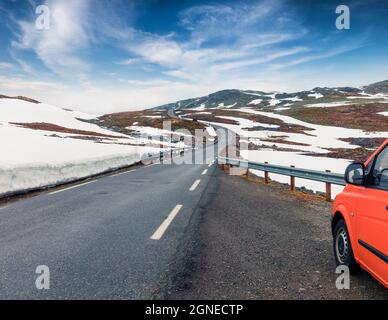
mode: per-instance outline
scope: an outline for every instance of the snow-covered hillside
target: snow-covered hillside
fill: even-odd
[[[67,110],[41,103],[34,103],[18,99],[0,99],[0,147],[1,151],[0,164],[0,195],[57,184],[74,180],[135,163],[150,153],[158,153],[160,149],[150,146],[145,146],[141,139],[110,131],[81,120],[90,120],[96,116]]]
[[[327,170],[343,174],[348,164],[355,160],[362,161],[372,152],[373,148],[388,137],[388,121],[383,110],[388,110],[388,105],[383,103],[359,105],[351,100],[347,103],[324,104],[318,103],[298,108],[291,115],[295,114],[298,118],[287,115],[287,111],[271,111],[251,107],[228,109],[207,109],[207,112],[193,112],[193,109],[183,109],[179,116],[195,119],[200,122],[213,124],[227,128],[240,136],[240,142],[245,142],[246,149],[242,150],[240,156],[247,160],[278,165],[293,166],[301,168],[323,171]],[[324,192],[325,184],[306,180],[296,179],[296,186],[306,188],[310,190]],[[289,177],[272,174],[271,179],[284,183],[289,183]],[[341,191],[343,187],[335,186],[333,196]],[[314,119],[314,123],[307,122],[299,119],[304,117]],[[333,113],[338,123],[329,120]],[[263,172],[253,171],[257,176],[263,176]],[[333,125],[326,125],[328,122]]]

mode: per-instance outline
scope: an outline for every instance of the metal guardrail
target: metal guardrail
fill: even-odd
[[[331,183],[332,184],[346,186],[344,175],[335,173],[320,171],[297,168],[267,164],[268,163],[262,163],[247,161],[236,159],[231,159],[219,156],[219,161],[220,159],[223,164],[222,160],[226,164],[248,168],[271,173],[274,173],[288,176],[292,176],[309,180]]]
[[[146,156],[141,157],[140,161],[151,161],[155,160],[162,161],[167,157],[168,159],[168,157],[172,158],[175,155],[179,155],[177,154],[183,155],[185,151],[189,150],[191,148],[181,148],[177,149],[173,149],[165,151],[162,151],[158,153],[152,154],[151,153]]]
[[[320,171],[298,168],[292,166],[288,167],[284,166],[273,165],[266,163],[262,163],[230,158],[219,156],[218,159],[220,164],[224,164],[228,165],[235,166],[262,171],[265,173],[265,182],[268,183],[269,178],[267,173],[273,173],[292,177],[290,181],[291,190],[295,190],[295,178],[299,178],[316,181],[322,182],[326,183],[326,198],[329,202],[331,199],[331,184],[345,186],[346,184],[344,175],[330,172],[331,171]]]

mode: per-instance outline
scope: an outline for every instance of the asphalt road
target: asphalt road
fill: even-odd
[[[0,208],[0,299],[147,299],[160,297],[182,237],[193,213],[208,183],[215,166],[211,164],[214,159],[214,153],[209,152],[212,147],[208,147],[203,164],[156,164],[143,167],[64,188],[12,203],[8,207]],[[39,265],[49,266],[50,275],[50,290],[37,290],[35,283],[38,276],[35,271]],[[202,159],[203,152],[200,148],[193,153],[186,152],[184,157],[186,162],[194,156]],[[169,225],[165,220],[175,214]],[[173,162],[182,161],[179,155]]]

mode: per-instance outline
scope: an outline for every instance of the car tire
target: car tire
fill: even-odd
[[[333,244],[334,255],[337,266],[344,265],[349,267],[349,271],[353,274],[357,272],[360,268],[359,264],[355,260],[352,248],[349,233],[345,221],[342,219],[337,222],[337,223],[334,229],[333,237],[334,235]]]

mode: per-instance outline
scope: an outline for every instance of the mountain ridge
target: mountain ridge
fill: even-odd
[[[160,110],[173,109],[177,110],[182,109],[197,109],[224,108],[229,108],[254,107],[258,108],[267,107],[288,107],[297,103],[322,102],[333,102],[350,97],[363,99],[368,97],[368,95],[383,95],[388,94],[388,80],[376,82],[369,85],[357,88],[348,86],[340,87],[316,87],[310,90],[299,91],[295,92],[285,92],[253,90],[226,89],[214,92],[208,95],[199,97],[186,99],[158,106],[150,109]]]

